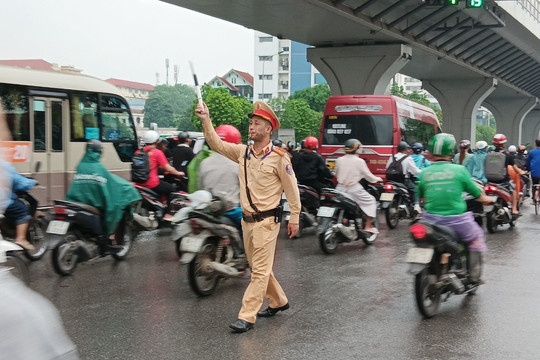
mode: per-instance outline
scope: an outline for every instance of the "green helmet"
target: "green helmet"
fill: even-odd
[[[455,138],[452,134],[444,133],[439,133],[432,138],[429,143],[429,151],[434,155],[442,156],[446,156],[451,155],[454,151],[456,144]]]

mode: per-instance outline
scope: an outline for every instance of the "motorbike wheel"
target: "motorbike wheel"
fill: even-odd
[[[400,220],[399,216],[399,212],[398,208],[399,204],[399,200],[395,199],[385,210],[385,216],[386,222],[389,228],[391,229],[395,229],[398,225]]]
[[[499,226],[497,219],[496,220],[497,212],[494,210],[487,214],[486,219],[486,226],[489,233],[495,233],[497,230],[498,224]]]
[[[327,218],[323,218],[320,225],[323,230],[319,235],[319,243],[322,250],[324,252],[327,254],[333,254],[335,253],[339,243],[337,236],[333,231],[333,227],[336,223],[336,219]]]
[[[68,233],[67,235],[58,241],[52,252],[52,261],[55,271],[59,274],[64,276],[71,275],[76,267],[78,262],[78,256],[75,251],[71,248],[72,242],[77,240],[76,236],[72,233]]]
[[[12,275],[16,277],[22,281],[27,285],[29,284],[29,272],[26,264],[19,254],[16,252],[10,252],[12,251],[6,253],[6,261],[0,265],[6,268],[10,271]]]
[[[27,236],[28,241],[36,248],[33,250],[25,250],[24,254],[29,260],[34,261],[41,259],[45,254],[47,250],[46,226],[45,222],[38,220],[34,220],[30,222],[28,229]]]
[[[212,269],[209,263],[216,260],[216,245],[207,242],[200,250],[189,264],[188,270],[188,274],[190,286],[195,293],[201,296],[207,296],[213,293],[218,283],[219,277],[217,273]]]
[[[117,230],[115,235],[115,239],[117,239],[117,245],[122,246],[122,250],[117,253],[111,255],[117,260],[123,260],[127,255],[130,251],[133,245],[134,238],[133,233],[133,227],[130,221],[123,221]],[[118,239],[122,239],[119,242]]]
[[[420,312],[425,318],[432,318],[437,312],[440,304],[441,296],[441,290],[436,288],[435,284],[437,280],[437,276],[429,273],[428,269],[425,269],[415,276],[415,293],[417,305]]]

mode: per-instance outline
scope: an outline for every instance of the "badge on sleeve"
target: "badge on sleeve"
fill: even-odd
[[[293,171],[292,166],[291,164],[287,164],[285,167],[286,172],[290,175],[293,175]]]

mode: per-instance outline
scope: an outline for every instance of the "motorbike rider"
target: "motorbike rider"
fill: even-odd
[[[208,191],[214,195],[219,196],[228,203],[227,212],[224,214],[233,221],[242,237],[242,229],[241,225],[242,215],[242,210],[240,206],[240,192],[238,175],[239,173],[239,164],[233,161],[219,153],[215,153],[201,161],[198,173],[199,189]],[[240,133],[234,126],[228,125],[220,125],[215,130],[222,141],[235,144],[240,144],[242,139]],[[236,244],[236,246],[243,251],[243,244]]]
[[[521,175],[521,178],[524,182],[524,187],[525,197],[530,197],[531,182],[531,178],[530,178],[526,164],[527,154],[526,149],[527,148],[523,145],[518,146],[516,155],[514,159],[515,165],[519,168],[525,172],[525,174]]]
[[[182,131],[178,134],[178,143],[172,150],[172,164],[175,169],[179,171],[189,175],[187,169],[189,164],[195,156],[191,147],[190,146],[192,140],[188,132]],[[180,181],[180,186],[179,190],[183,191],[187,191],[188,185],[188,179],[182,178]]]
[[[27,250],[34,250],[34,246],[26,239],[26,236],[31,218],[27,205],[19,199],[16,193],[18,191],[28,191],[36,185],[36,180],[28,178],[18,173],[10,164],[6,163],[5,165],[9,173],[11,180],[12,188],[10,202],[9,202],[4,214],[7,220],[15,224],[16,230],[16,236],[15,243]]]
[[[476,186],[468,172],[464,167],[451,163],[453,153],[456,142],[453,135],[445,133],[439,133],[433,137],[429,143],[429,150],[433,155],[433,162],[431,166],[419,173],[418,195],[425,200],[422,218],[434,223],[451,227],[462,241],[467,244],[469,252],[469,274],[472,282],[481,283],[482,263],[482,255],[487,249],[484,239],[484,233],[482,229],[475,221],[472,212],[467,212],[467,205],[461,194],[466,192],[473,196],[477,201],[488,204],[492,202],[492,198],[487,196]]]
[[[368,193],[360,183],[360,180],[365,179],[370,183],[383,182],[382,178],[373,175],[367,166],[366,161],[358,156],[362,145],[360,141],[356,139],[348,139],[344,144],[345,155],[337,159],[335,163],[335,171],[338,184],[336,189],[346,193],[351,196],[366,215],[367,219],[363,230],[375,234],[379,232],[376,228],[372,226],[372,219],[377,215],[376,200],[372,195]],[[362,224],[362,219],[357,219],[358,224]]]
[[[116,175],[112,174],[104,167],[100,161],[103,151],[102,143],[97,140],[93,139],[88,141],[85,154],[78,165],[73,181],[66,195],[66,200],[90,205],[96,208],[100,211],[102,220],[102,235],[98,239],[99,252],[101,256],[109,253],[114,252],[118,249],[111,245],[111,240],[114,240],[114,234],[119,222],[123,219],[125,209],[135,202],[141,200],[141,196],[132,184]]]
[[[454,155],[452,162],[455,164],[466,166],[473,154],[471,153],[470,152],[470,140],[461,140],[459,144],[459,152]]]
[[[503,172],[503,180],[495,180],[491,179],[489,175],[489,170],[486,174],[488,181],[495,183],[500,184],[509,190],[512,194],[512,216],[519,216],[519,212],[517,207],[518,193],[517,186],[511,178],[508,172],[508,167],[512,167],[515,173],[522,175],[524,172],[516,166],[513,158],[510,154],[505,154],[505,160],[504,165],[501,169],[501,172]],[[493,137],[492,141],[495,148],[493,151],[496,153],[503,152],[507,139],[504,134],[497,134]],[[489,154],[486,158],[486,163],[489,159]]]
[[[526,161],[526,165],[528,169],[530,169],[532,180],[533,185],[532,190],[532,194],[533,204],[535,203],[536,195],[536,188],[534,185],[540,183],[540,138],[535,140],[536,148],[529,152]]]
[[[474,179],[482,181],[485,185],[488,181],[485,175],[484,169],[485,165],[485,159],[487,154],[488,146],[487,142],[483,141],[478,141],[476,144],[476,151],[466,165],[466,168],[472,177]]]
[[[407,188],[412,196],[414,205],[414,210],[417,214],[421,214],[421,208],[419,204],[419,198],[417,192],[416,186],[411,177],[417,176],[421,170],[416,166],[414,160],[410,157],[406,157],[402,162],[402,168],[405,179],[404,184]],[[397,161],[408,155],[410,147],[408,143],[404,141],[399,141],[397,148],[397,152],[394,156],[390,158],[386,165],[386,170],[390,166],[393,161],[393,157]]]
[[[413,159],[417,168],[421,170],[429,166],[430,164],[429,160],[422,154],[424,150],[424,148],[422,144],[418,142],[417,142],[412,145],[413,154],[411,156]]]
[[[329,170],[321,156],[316,151],[318,144],[318,140],[312,136],[308,136],[303,142],[303,149],[296,156],[292,158],[292,166],[297,178],[298,183],[301,184],[312,187],[320,194],[322,188],[327,186],[328,180],[334,177],[331,171]]]
[[[170,205],[170,194],[175,191],[174,186],[168,182],[159,179],[158,174],[158,169],[164,170],[174,176],[183,177],[185,173],[177,170],[172,166],[170,164],[162,151],[157,148],[157,144],[160,139],[159,135],[155,130],[151,130],[144,133],[143,140],[146,144],[142,151],[148,152],[150,164],[150,173],[147,181],[143,183],[140,183],[140,185],[149,189],[157,193],[157,194],[167,196],[167,204]],[[162,219],[169,221],[172,219],[172,215],[168,212],[170,207],[168,205],[167,212]]]

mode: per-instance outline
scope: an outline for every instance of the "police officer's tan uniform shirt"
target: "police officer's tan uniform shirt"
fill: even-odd
[[[248,185],[252,201],[260,212],[274,209],[280,204],[282,191],[284,191],[290,206],[290,223],[298,224],[301,206],[296,179],[288,153],[284,151],[282,156],[275,151],[283,151],[279,149],[273,151],[271,142],[256,155],[252,149],[246,162]],[[243,212],[249,215],[255,213],[249,202],[246,191],[246,184],[244,166],[244,158],[246,151],[246,145],[228,143],[221,140],[211,125],[208,129],[204,126],[203,131],[206,140],[212,149],[239,164],[240,202]]]

